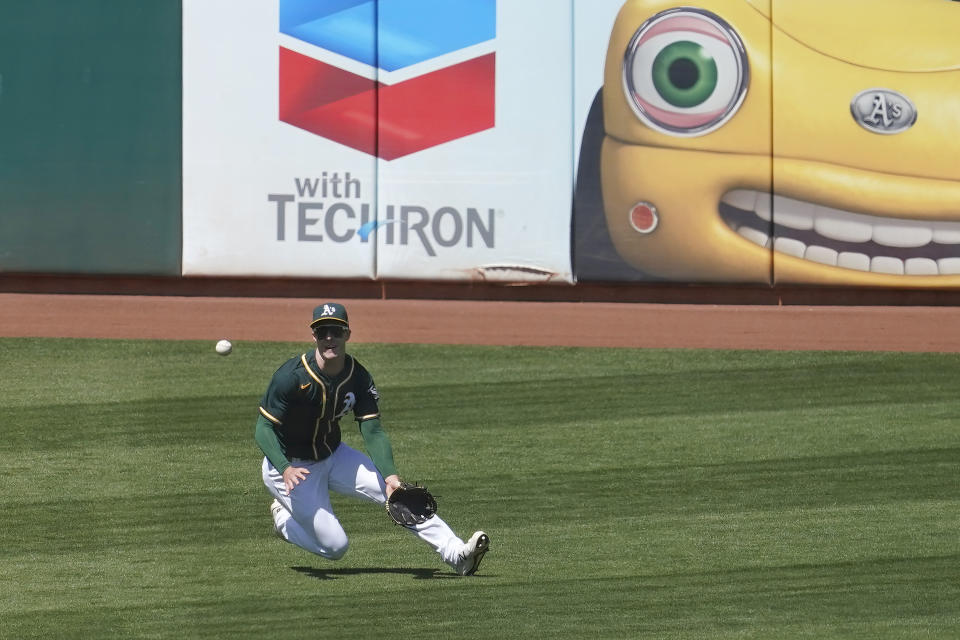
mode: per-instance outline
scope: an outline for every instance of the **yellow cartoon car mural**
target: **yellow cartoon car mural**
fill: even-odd
[[[958,287],[960,278],[960,2],[944,0],[705,0],[694,7],[656,0],[629,0],[621,9],[611,35],[602,89],[603,129],[600,171],[605,225],[619,258],[642,273],[673,281],[798,283],[903,287]]]

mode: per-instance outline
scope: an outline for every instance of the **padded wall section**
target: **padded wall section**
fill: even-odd
[[[179,275],[181,235],[180,186],[181,158],[181,4],[179,0],[14,0],[0,3],[0,180],[0,272],[146,274]]]

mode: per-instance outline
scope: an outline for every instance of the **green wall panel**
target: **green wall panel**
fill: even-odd
[[[181,0],[3,0],[0,4],[0,272],[26,272],[180,275],[181,239]]]

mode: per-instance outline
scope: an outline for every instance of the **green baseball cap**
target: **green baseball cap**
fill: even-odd
[[[315,307],[313,314],[313,319],[309,327],[314,328],[322,324],[335,324],[349,327],[347,311],[343,305],[335,302],[326,302]]]

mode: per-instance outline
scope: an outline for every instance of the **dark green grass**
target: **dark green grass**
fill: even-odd
[[[0,638],[255,638],[283,636],[357,638],[960,638],[960,356],[930,354],[619,350],[371,345],[352,346],[378,379],[386,426],[403,476],[424,482],[439,495],[441,515],[464,537],[482,526],[494,542],[478,577],[457,579],[423,544],[396,527],[373,505],[342,499],[334,503],[352,541],[348,555],[336,564],[303,552],[274,538],[252,433],[258,399],[275,367],[305,345],[240,343],[228,359],[214,355],[212,342],[2,339],[0,343],[0,576]],[[346,442],[361,447],[353,422],[345,422]]]

